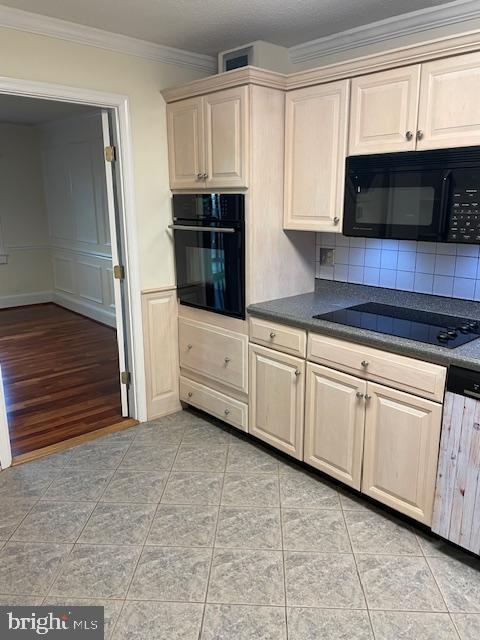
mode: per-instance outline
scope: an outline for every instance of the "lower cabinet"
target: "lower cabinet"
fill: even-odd
[[[305,361],[267,348],[251,344],[249,358],[250,365],[249,378],[250,389],[249,394],[249,433],[297,459],[303,459],[304,396],[305,390]]]
[[[362,486],[362,492],[399,511],[427,525],[431,525],[441,425],[442,406],[428,400],[369,382],[367,384],[364,459]]]
[[[314,467],[358,490],[361,488],[361,483],[364,431],[366,382],[358,378],[323,366],[307,363],[305,423],[304,461]]]

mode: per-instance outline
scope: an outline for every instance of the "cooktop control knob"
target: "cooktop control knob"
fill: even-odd
[[[445,342],[449,340],[449,337],[447,333],[443,333],[443,332],[438,334],[437,339],[440,341]]]
[[[463,333],[469,333],[471,328],[470,325],[471,324],[463,324],[462,326],[461,324],[460,331]]]
[[[457,337],[458,334],[457,333],[456,329],[448,329],[447,332],[448,337],[453,338]]]

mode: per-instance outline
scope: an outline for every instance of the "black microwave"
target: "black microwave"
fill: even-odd
[[[480,146],[412,152],[406,152],[348,157],[346,161],[346,174],[343,233],[347,236],[388,239],[396,239],[480,244]]]

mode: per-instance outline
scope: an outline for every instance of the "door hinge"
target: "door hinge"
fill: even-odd
[[[105,158],[107,162],[114,162],[116,159],[116,148],[112,145],[110,146],[106,146],[105,149]]]
[[[127,385],[129,385],[131,382],[131,373],[128,371],[125,371],[121,372],[121,383]]]
[[[125,269],[123,265],[115,265],[113,268],[113,274],[115,279],[122,280],[125,278]]]

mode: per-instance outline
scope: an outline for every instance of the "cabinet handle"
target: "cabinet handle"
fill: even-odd
[[[360,399],[364,398],[364,394],[362,392],[358,391],[356,393],[356,397]]]
[[[367,392],[365,395],[365,397],[364,395],[366,401],[369,401],[371,398],[371,394],[370,396]]]
[[[412,131],[407,131],[405,135],[405,136],[408,141],[412,140],[413,136],[413,135]]]
[[[201,180],[204,179],[204,174],[200,173],[198,173],[196,177],[199,182]]]
[[[225,364],[228,364],[231,360],[231,358],[229,357],[225,357],[224,360]]]
[[[208,174],[206,173],[204,173],[202,177],[203,177],[204,180],[208,179]]]
[[[421,140],[423,138],[424,134],[422,130],[418,130],[416,134],[416,138],[417,140]]]
[[[296,369],[295,372],[295,374],[297,377],[301,375],[301,371],[298,369]]]
[[[228,408],[224,410],[224,413],[227,417],[230,413],[230,410]]]
[[[271,333],[270,331],[270,337],[272,340],[276,337],[276,333],[272,331]]]
[[[191,392],[187,392],[189,393],[187,394],[190,399],[193,395],[193,392],[189,391]]]
[[[194,347],[193,346],[192,344],[187,344],[187,349],[190,350]]]
[[[338,225],[340,221],[340,218],[336,216],[335,216],[333,220],[334,225]]]
[[[361,366],[365,368],[367,368],[369,366],[369,362],[365,360],[364,359],[361,363]]]

